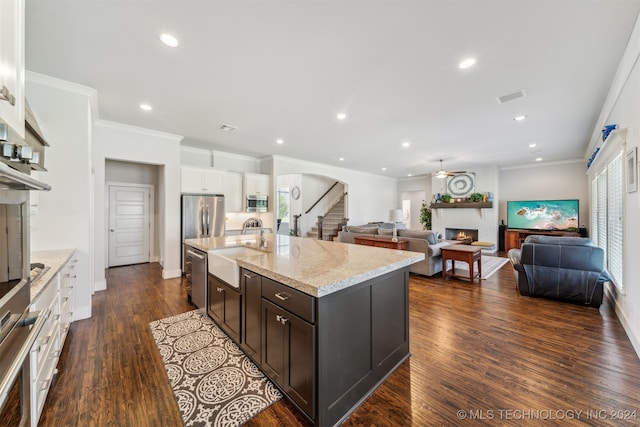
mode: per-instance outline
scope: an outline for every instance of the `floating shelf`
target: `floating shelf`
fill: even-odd
[[[431,203],[430,208],[435,209],[468,208],[480,209],[481,208],[493,208],[493,202],[461,202],[447,203],[441,202],[439,203]]]

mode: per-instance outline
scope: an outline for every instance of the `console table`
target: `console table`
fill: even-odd
[[[385,237],[381,238],[363,237],[354,237],[354,242],[355,244],[393,249],[402,250],[407,250],[407,240],[400,239],[399,238],[397,242],[393,242],[391,237],[387,238]]]
[[[566,237],[580,237],[580,233],[578,232],[559,231],[541,230],[508,229],[507,229],[505,232],[505,252],[508,252],[509,250],[514,248],[519,249],[526,238],[530,235],[544,235]]]

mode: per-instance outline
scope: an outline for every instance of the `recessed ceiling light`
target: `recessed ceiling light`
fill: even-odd
[[[177,38],[169,34],[165,33],[159,35],[159,37],[163,44],[164,44],[169,47],[177,47],[179,46],[179,42]]]
[[[341,157],[337,160],[342,161],[344,161],[344,159],[345,158]]]
[[[345,120],[347,116],[346,113],[338,113],[336,117],[337,117],[338,120]]]
[[[145,111],[151,111],[152,109],[152,108],[149,104],[143,103],[139,105],[139,108]]]
[[[406,141],[405,140],[402,144],[402,147],[406,148],[410,146],[410,142]]]
[[[522,121],[526,119],[528,117],[525,115],[518,115],[513,118],[514,121]]]
[[[383,170],[381,171],[385,171],[388,169],[385,167],[380,168]]]
[[[534,160],[538,162],[542,161],[542,158],[541,157],[538,157]]]
[[[459,68],[462,69],[466,69],[471,67],[476,64],[476,59],[474,58],[469,58],[465,59],[459,63]]]
[[[535,143],[530,143],[529,146],[529,148],[533,148],[536,147],[537,144]]]
[[[276,142],[278,144],[283,144],[284,142],[284,140],[282,139],[277,139]]]
[[[409,177],[412,177],[412,174],[410,173],[406,175]]]

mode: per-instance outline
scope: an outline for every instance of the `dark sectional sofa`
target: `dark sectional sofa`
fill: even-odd
[[[550,298],[595,307],[600,307],[603,296],[603,284],[610,279],[604,267],[604,250],[594,245],[590,239],[577,237],[560,237],[536,235],[531,235],[526,238],[520,249],[511,249],[508,254],[509,258],[513,264],[516,283],[521,295]]]

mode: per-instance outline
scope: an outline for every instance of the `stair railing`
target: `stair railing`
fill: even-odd
[[[326,215],[328,215],[331,210],[342,200],[347,196],[347,192],[343,193],[334,199],[330,206],[323,215],[318,215],[317,226],[317,240],[324,240],[324,219]],[[342,221],[338,225],[338,231],[342,230],[342,227],[346,225],[349,219],[343,216]],[[326,237],[331,237],[330,235]]]
[[[314,203],[312,205],[305,213],[306,214],[308,214],[324,197],[340,182],[336,181],[318,200]]]

